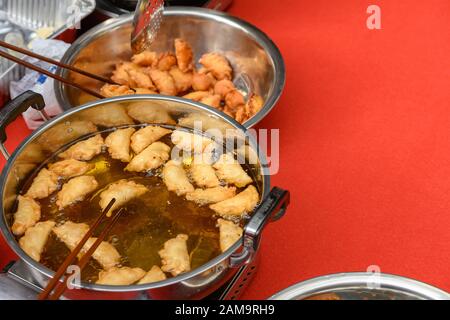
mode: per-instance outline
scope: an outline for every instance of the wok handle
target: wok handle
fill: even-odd
[[[6,127],[13,121],[21,114],[26,111],[30,107],[32,107],[41,113],[44,119],[49,119],[48,118],[44,111],[45,103],[43,97],[39,94],[32,91],[26,91],[19,96],[14,99],[6,104],[0,111],[0,152],[2,153],[6,160],[8,160],[10,156],[6,149],[4,145],[7,139],[6,131]]]
[[[236,268],[241,267],[251,262],[259,246],[262,232],[265,226],[270,222],[276,221],[283,217],[290,202],[290,192],[277,187],[275,187],[257,209],[244,230],[243,237],[243,247],[241,252],[233,254],[230,258],[230,266]]]

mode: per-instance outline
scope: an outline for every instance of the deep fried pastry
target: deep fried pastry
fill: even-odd
[[[19,244],[22,249],[32,258],[39,263],[42,253],[51,231],[55,224],[55,222],[51,221],[47,221],[45,222],[38,222],[35,226],[28,228],[23,237],[19,240]]]
[[[213,166],[217,170],[216,173],[219,179],[224,181],[229,184],[233,184],[239,187],[244,187],[253,182],[252,181],[251,177],[246,173],[242,167],[234,157],[230,154],[223,154],[219,159]]]
[[[152,80],[155,84],[159,92],[164,95],[170,95],[174,96],[178,93],[177,92],[174,79],[172,77],[169,72],[155,69],[153,69],[148,72],[150,72],[150,76]]]
[[[172,134],[171,139],[174,145],[178,148],[182,150],[190,152],[199,154],[203,152],[209,145],[214,142],[210,139],[197,134],[192,134],[192,133],[180,130],[175,130]]]
[[[41,209],[40,205],[36,201],[29,197],[18,195],[18,208],[14,216],[14,222],[12,228],[14,235],[19,236],[23,235],[28,228],[32,227],[40,220],[41,216]]]
[[[209,71],[210,71],[217,80],[221,80],[225,79],[232,80],[232,69],[230,65],[228,60],[222,55],[218,53],[207,53],[202,56],[199,62]]]
[[[209,206],[211,209],[220,215],[225,217],[228,216],[241,216],[246,213],[249,213],[254,210],[259,201],[259,194],[255,187],[252,185],[245,190],[234,197],[220,202]]]
[[[128,107],[128,113],[130,117],[141,123],[153,124],[175,124],[175,122],[170,115],[167,110],[160,106],[158,104],[156,101],[150,102],[139,102],[131,103]]]
[[[60,210],[61,210],[70,205],[83,200],[89,194],[96,190],[98,186],[98,182],[96,180],[93,176],[81,176],[71,179],[70,181],[63,185],[62,190],[58,193],[57,198],[56,204]]]
[[[144,51],[140,53],[135,55],[131,58],[131,59],[133,63],[141,66],[148,67],[155,66],[158,60],[158,55],[156,52],[150,51]]]
[[[77,143],[64,152],[57,155],[61,158],[66,159],[73,159],[81,161],[88,161],[93,159],[97,155],[101,153],[104,143],[103,139],[101,135],[97,135],[91,138]]]
[[[94,108],[85,109],[80,113],[83,118],[88,119],[97,125],[105,127],[113,127],[134,124],[134,121],[127,115],[126,109],[124,105],[119,103],[110,103],[103,105],[99,105]]]
[[[179,39],[179,38],[174,41],[176,57],[179,69],[183,72],[187,72],[192,70],[193,68],[193,58],[194,56],[193,51],[189,43],[182,39]]]
[[[160,54],[159,59],[156,66],[158,70],[164,71],[168,71],[173,67],[177,65],[177,61],[175,55],[171,53],[168,52]]]
[[[136,84],[131,78],[129,72],[131,70],[136,70],[139,68],[136,64],[129,62],[122,62],[118,64],[117,64],[112,76],[111,75],[111,80],[112,80],[116,83],[125,86],[133,87],[137,85]]]
[[[124,205],[133,199],[139,197],[149,191],[144,185],[138,184],[132,181],[122,180],[112,184],[105,190],[100,194],[100,200],[99,205],[104,211],[113,198],[117,200],[116,201],[108,213],[108,216],[111,216],[112,212],[116,209]]]
[[[69,159],[67,160],[63,160],[49,165],[49,170],[54,173],[59,177],[66,179],[79,176],[84,174],[94,168],[94,164],[84,162],[73,159]]]
[[[179,67],[173,66],[169,72],[170,74],[174,80],[177,91],[182,93],[187,91],[192,87],[193,75],[191,72],[184,73],[178,68]]]
[[[25,195],[33,199],[43,199],[47,197],[55,191],[57,190],[58,184],[58,176],[53,172],[43,168],[34,179],[31,186]]]
[[[131,95],[135,94],[135,92],[125,85],[120,85],[122,86],[117,85],[105,84],[100,90],[102,95],[107,98],[121,96],[127,95]]]
[[[227,107],[234,111],[235,111],[245,104],[245,100],[243,95],[237,90],[231,90],[225,97],[225,103]]]
[[[144,72],[144,70],[138,69],[131,69],[127,71],[129,75],[130,79],[130,81],[129,85],[134,88],[139,87],[137,88],[141,88],[155,90],[156,88],[148,73],[149,72]]]
[[[195,101],[199,101],[211,95],[209,91],[194,91],[182,97],[184,98]]]
[[[162,271],[171,273],[175,277],[182,273],[190,271],[190,259],[187,246],[188,235],[181,234],[174,238],[169,240],[164,244],[164,248],[158,252],[162,260]]]
[[[108,148],[109,153],[113,159],[119,160],[123,162],[130,162],[132,158],[130,151],[131,137],[136,131],[134,128],[128,128],[124,129],[120,129],[116,130],[110,134],[108,136],[105,140],[105,144]]]
[[[162,127],[156,126],[148,126],[139,130],[131,136],[131,147],[133,151],[137,154],[141,153],[143,150],[153,143],[156,142],[166,135],[170,134],[172,131],[168,129]]]
[[[210,95],[206,97],[201,99],[200,102],[215,108],[218,109],[221,107],[221,99],[219,95]]]
[[[137,95],[141,95],[154,94],[159,94],[154,90],[152,90],[144,88],[134,88],[136,96]]]
[[[230,80],[225,79],[223,80],[217,81],[214,86],[214,93],[220,95],[222,99],[225,99],[226,95],[232,91],[236,89],[234,85]]]
[[[226,220],[222,219],[218,219],[217,224],[219,228],[220,232],[220,247],[223,253],[231,247],[241,238],[243,233],[243,229],[238,225],[231,221]]]
[[[213,188],[219,186],[220,182],[216,175],[214,168],[207,161],[199,160],[195,160],[192,164],[189,171],[190,176],[198,187],[205,188]]]
[[[144,284],[152,283],[162,281],[167,279],[167,277],[164,272],[163,272],[159,266],[153,266],[150,271],[148,271],[146,275],[138,282],[139,285]]]
[[[217,203],[234,197],[236,194],[236,187],[224,187],[220,186],[215,188],[203,189],[197,189],[193,192],[186,194],[186,200],[195,202],[200,205],[204,205]]]
[[[174,192],[179,196],[181,196],[194,191],[194,188],[190,182],[184,169],[181,163],[174,161],[168,161],[164,167],[163,172],[163,180],[168,190]]]
[[[139,172],[145,172],[154,169],[156,169],[163,165],[170,157],[169,155],[171,148],[165,144],[161,142],[155,142],[149,146],[140,153],[133,158],[129,164],[125,169],[126,171]]]
[[[196,91],[208,91],[212,88],[214,87],[215,79],[209,74],[197,73],[197,72],[193,74],[192,83],[192,88]]]
[[[145,276],[146,272],[139,268],[134,268],[124,267],[118,268],[117,266],[106,271],[102,271],[99,273],[99,277],[95,284],[104,285],[111,285],[115,286],[126,285],[130,285],[138,281]]]

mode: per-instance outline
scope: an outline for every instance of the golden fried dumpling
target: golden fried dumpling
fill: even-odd
[[[41,216],[41,209],[40,205],[36,201],[29,197],[18,195],[18,208],[14,216],[14,222],[12,228],[11,228],[14,235],[19,236],[23,235],[27,229],[33,226],[40,220]]]
[[[104,105],[99,105],[94,108],[87,109],[80,112],[81,117],[88,119],[97,125],[105,127],[113,127],[134,124],[133,119],[126,113],[126,108],[123,104],[119,103],[108,103]]]
[[[190,257],[188,252],[187,245],[188,235],[181,234],[174,238],[169,240],[164,244],[164,248],[158,252],[162,261],[162,271],[171,273],[174,277],[186,272],[190,271]]]
[[[224,187],[220,186],[215,188],[203,189],[197,189],[193,192],[186,194],[186,200],[195,202],[200,205],[203,205],[216,203],[232,198],[236,195],[236,187]]]
[[[210,139],[201,135],[195,134],[188,132],[180,130],[175,130],[172,134],[171,139],[174,145],[178,148],[182,150],[187,151],[194,153],[202,153],[209,145],[214,142]]]
[[[150,271],[148,271],[146,275],[138,282],[139,285],[144,284],[152,283],[162,281],[167,279],[167,277],[164,272],[163,272],[159,266],[153,266]]]
[[[161,71],[168,71],[173,67],[177,65],[177,62],[176,57],[173,53],[167,52],[165,53],[161,53],[159,57],[158,61],[156,65],[156,68]]]
[[[216,173],[219,179],[224,181],[229,184],[233,184],[242,188],[253,182],[251,178],[244,170],[237,160],[230,154],[223,154],[219,159],[213,166],[217,170]]]
[[[108,205],[114,197],[116,201],[108,213],[108,216],[111,216],[111,213],[116,209],[124,205],[134,198],[139,197],[146,193],[148,190],[144,185],[138,184],[132,181],[121,180],[112,184],[105,190],[100,194],[100,201],[99,203],[102,210],[105,210]]]
[[[125,85],[119,85],[105,84],[100,90],[101,94],[106,98],[116,97],[118,96],[131,95],[135,94],[135,92]]]
[[[43,168],[34,179],[31,186],[27,192],[25,196],[35,199],[43,199],[47,197],[55,191],[57,190],[58,184],[58,176],[53,172]]]
[[[194,91],[208,91],[214,87],[215,81],[214,77],[209,74],[207,74],[195,72],[192,79],[192,87]]]
[[[144,69],[132,69],[128,71],[128,73],[133,85],[131,86],[134,88],[143,88],[153,90],[157,89],[156,88],[148,72]]]
[[[202,56],[199,62],[218,80],[226,79],[231,80],[232,78],[232,69],[228,60],[222,55],[218,53],[207,53]]]
[[[175,122],[166,109],[155,101],[147,101],[143,102],[138,102],[130,103],[128,107],[128,113],[130,117],[141,123],[154,124],[175,124]]]
[[[248,187],[248,188],[232,198],[210,205],[210,208],[218,214],[225,217],[228,216],[241,216],[246,213],[249,213],[253,211],[257,205],[259,201],[259,194],[255,187],[252,185]]]
[[[181,71],[178,67],[174,66],[169,72],[173,79],[175,83],[176,90],[181,93],[187,91],[192,87],[193,75],[191,72],[185,73]]]
[[[138,66],[150,67],[156,65],[156,64],[158,60],[158,55],[156,52],[150,51],[144,51],[140,53],[133,56],[131,60],[135,64],[140,65]]]
[[[153,169],[157,169],[170,159],[170,147],[165,144],[161,142],[155,142],[149,146],[140,153],[136,155],[125,169],[126,171],[137,172],[146,172]]]
[[[218,81],[217,81],[214,86],[214,93],[221,96],[222,100],[223,98],[224,100],[227,95],[229,93],[235,90],[236,89],[234,85],[230,80],[226,79]]]
[[[152,79],[156,86],[160,94],[174,96],[178,93],[177,92],[174,79],[172,77],[168,71],[162,71],[157,69],[153,69],[149,71],[151,79]]]
[[[205,98],[209,97],[212,94],[208,91],[194,91],[183,96],[183,98],[199,102],[200,101]]]
[[[55,224],[55,222],[51,221],[47,221],[45,222],[38,222],[35,226],[28,228],[23,237],[19,240],[19,244],[22,249],[32,258],[39,263],[42,253],[51,231]]]
[[[121,286],[130,285],[138,281],[145,276],[146,272],[140,268],[120,267],[122,268],[115,267],[106,271],[102,271],[99,273],[99,277],[95,284],[106,285]]]
[[[105,139],[105,143],[108,148],[109,153],[113,159],[119,160],[123,162],[130,162],[132,158],[132,155],[130,151],[131,137],[136,131],[134,128],[127,128],[125,129],[120,129],[116,130],[109,134],[107,138]]]
[[[194,188],[190,182],[184,169],[182,164],[175,161],[168,161],[164,167],[163,172],[163,180],[168,190],[174,192],[179,196],[181,196],[194,191]]]
[[[210,164],[205,161],[199,160],[194,160],[190,168],[189,172],[190,176],[198,187],[205,188],[213,188],[219,186],[220,182],[216,175],[214,168]]]
[[[220,109],[221,105],[221,97],[218,95],[210,95],[201,99],[200,102],[207,105],[212,107],[216,109]]]
[[[226,220],[222,219],[218,219],[217,225],[220,231],[220,247],[222,252],[226,251],[231,247],[241,238],[243,233],[243,229],[238,225],[231,221]]]
[[[61,210],[70,205],[80,201],[83,201],[86,196],[96,190],[98,186],[98,182],[96,180],[93,176],[80,176],[72,179],[62,186],[62,190],[58,193],[57,198],[56,204],[60,210]]]
[[[231,90],[225,97],[225,103],[228,108],[234,111],[241,107],[245,106],[245,100],[243,95],[237,90]]]
[[[49,165],[49,170],[54,173],[59,177],[66,179],[82,175],[91,170],[96,166],[93,164],[84,162],[73,159],[69,159],[67,160],[63,160]]]
[[[73,159],[81,161],[88,161],[92,159],[97,155],[101,153],[104,143],[103,139],[101,135],[97,135],[93,137],[83,141],[77,143],[64,152],[57,155],[61,158],[66,159]]]
[[[179,69],[183,72],[187,72],[192,70],[193,68],[193,58],[194,56],[193,51],[189,43],[182,39],[179,39],[179,38],[174,41],[176,57]]]
[[[152,94],[150,95],[159,94],[154,90],[143,88],[134,88],[136,96],[137,95],[145,95]]]
[[[168,129],[162,127],[156,126],[148,126],[139,130],[131,136],[131,147],[133,151],[137,154],[141,153],[141,152],[151,144],[156,142],[166,135],[170,134],[172,131]]]

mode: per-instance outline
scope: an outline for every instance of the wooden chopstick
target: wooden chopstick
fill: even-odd
[[[80,271],[82,271],[89,261],[91,257],[99,246],[104,240],[112,228],[116,223],[120,217],[120,216],[124,208],[121,208],[112,219],[109,219],[108,223],[102,232],[94,243],[85,254],[84,253],[77,265]],[[58,282],[52,295],[48,297],[48,300],[58,300],[68,287],[67,279],[63,282]]]
[[[58,75],[52,73],[42,68],[36,66],[28,62],[22,60],[0,49],[0,56],[1,56],[16,63],[38,72],[46,75],[51,78],[81,90],[91,95],[101,99],[105,98],[104,96],[93,90],[82,86],[76,83],[66,79]]]
[[[111,201],[105,209],[97,219],[75,248],[63,262],[53,277],[49,282],[45,288],[43,292],[38,295],[38,300],[43,300],[47,299],[50,294],[59,282],[60,278],[64,276],[68,267],[72,264],[86,243],[92,236],[93,234],[116,201],[116,199],[112,199]]]
[[[65,64],[53,59],[37,54],[31,51],[8,43],[0,40],[0,46],[23,54],[43,61],[57,66],[63,68],[70,70],[96,80],[107,83],[116,85],[117,83],[107,78],[99,76],[77,68],[73,66]]]

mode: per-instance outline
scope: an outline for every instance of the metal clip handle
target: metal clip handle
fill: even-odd
[[[276,221],[283,217],[290,202],[290,192],[276,187],[274,187],[268,196],[257,209],[244,230],[243,241],[243,247],[241,252],[233,254],[230,258],[230,266],[233,267],[238,268],[251,262],[259,246],[262,231],[266,225],[270,222]]]
[[[4,144],[7,139],[6,131],[6,127],[20,115],[24,112],[30,107],[32,107],[43,114],[45,114],[43,110],[45,107],[45,103],[42,95],[36,93],[32,91],[27,91],[22,94],[6,104],[0,111],[0,152],[2,153],[6,160],[8,160],[10,156],[5,147],[4,148]]]

